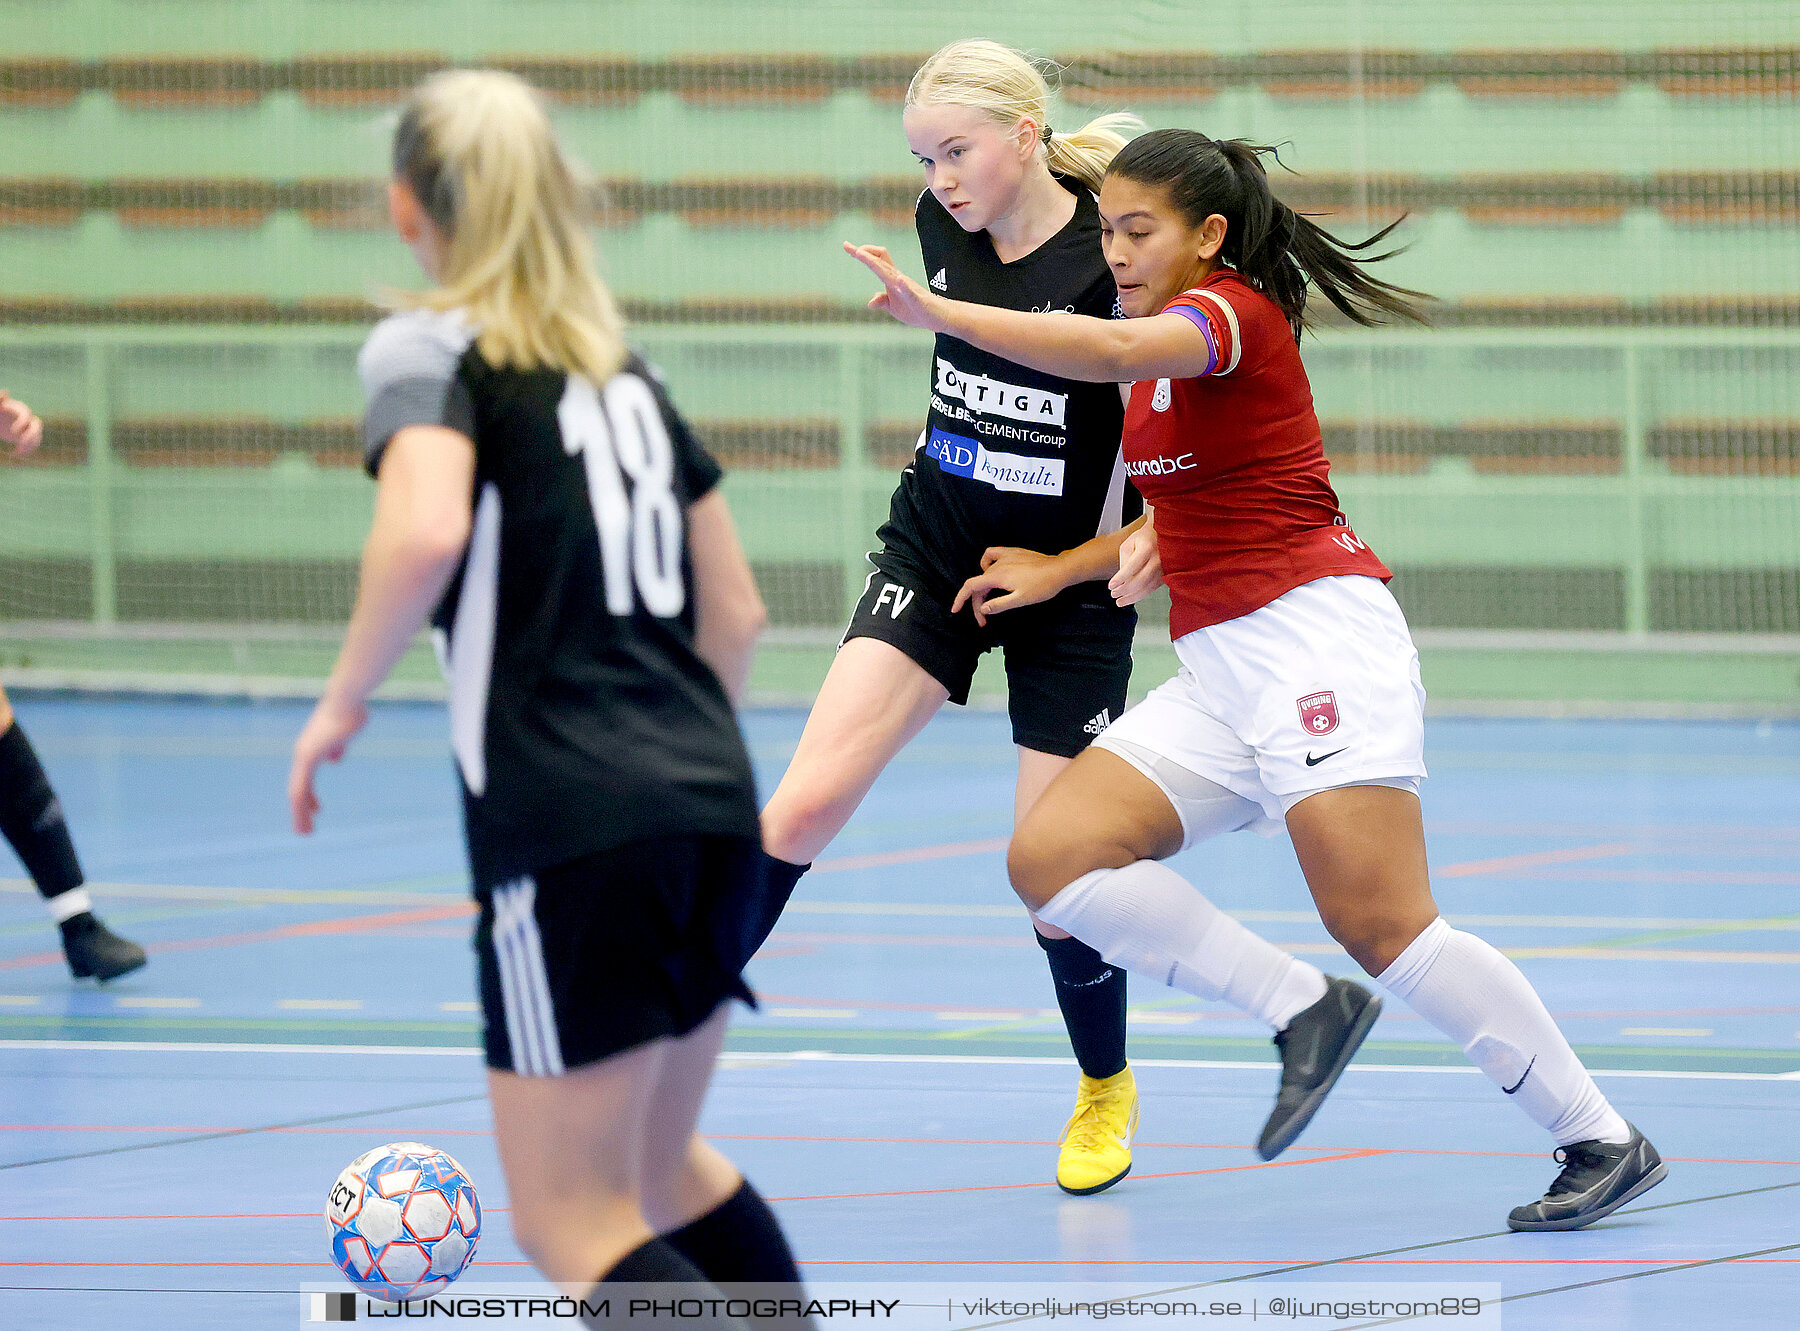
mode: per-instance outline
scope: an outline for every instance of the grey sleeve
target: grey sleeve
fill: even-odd
[[[473,403],[460,372],[460,361],[474,337],[457,313],[416,310],[385,318],[368,337],[357,361],[365,399],[362,433],[366,469],[375,476],[388,443],[399,429],[412,425],[438,425],[474,437]]]

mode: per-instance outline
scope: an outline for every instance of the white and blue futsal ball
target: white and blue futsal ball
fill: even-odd
[[[471,1264],[480,1232],[481,1212],[473,1182],[459,1163],[443,1152],[419,1143],[401,1142],[378,1147],[357,1157],[337,1178],[328,1194],[325,1216],[332,1260],[351,1282],[370,1297],[389,1302],[427,1297],[442,1290]]]

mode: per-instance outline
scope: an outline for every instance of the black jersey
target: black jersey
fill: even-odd
[[[980,571],[981,554],[990,546],[1011,546],[1058,554],[1120,527],[1141,513],[1141,501],[1128,485],[1121,450],[1123,406],[1118,385],[1071,380],[1029,369],[940,333],[935,341],[928,419],[914,459],[903,475],[878,539],[931,580],[946,603],[965,579]],[[986,232],[967,233],[927,189],[918,199],[916,225],[930,289],[955,299],[1026,312],[1059,311],[1105,318],[1116,317],[1116,289],[1102,254],[1099,217],[1093,196],[1072,178],[1056,178],[1076,196],[1076,207],[1068,225],[1028,255],[1002,264]],[[1099,581],[1071,587],[1064,597],[1113,604]]]
[[[452,746],[462,781],[469,854],[477,890],[635,840],[680,833],[757,836],[758,818],[749,760],[729,702],[717,678],[695,653],[692,572],[686,541],[685,509],[717,484],[721,469],[692,436],[654,377],[636,357],[602,387],[563,372],[495,369],[473,347],[474,332],[459,314],[418,311],[386,318],[371,334],[358,361],[367,402],[363,434],[371,473],[396,430],[411,424],[445,425],[470,437],[476,448],[472,534],[463,561],[432,620],[449,686]]]

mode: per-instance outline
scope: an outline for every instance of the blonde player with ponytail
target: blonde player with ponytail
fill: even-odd
[[[926,429],[894,495],[869,580],[786,773],[762,814],[772,893],[768,930],[804,870],[845,825],[881,771],[947,701],[965,703],[978,658],[992,647],[1004,649],[1017,765],[1014,818],[1022,818],[1055,776],[1124,708],[1136,613],[1107,593],[1123,537],[1142,523],[1119,456],[1123,408],[1118,387],[1044,374],[954,339],[936,339]],[[925,175],[915,219],[929,286],[959,299],[1010,310],[1113,315],[1116,295],[1102,255],[1093,191],[1139,121],[1127,115],[1104,115],[1072,131],[1052,124],[1045,75],[1020,52],[990,41],[968,40],[942,47],[915,73],[906,96],[903,132]],[[1125,973],[1061,930],[1039,921],[1033,935],[1043,950],[1081,1072],[1076,1107],[1065,1131],[1055,1177],[1064,1190],[1081,1195],[1109,1188],[1129,1172],[1138,1101],[1125,1050]],[[1156,586],[1156,569],[1147,567],[1142,585]]]
[[[321,762],[337,762],[367,719],[366,701],[429,617],[450,676],[450,724],[479,918],[476,947],[495,1133],[519,1244],[545,1274],[575,1296],[602,1282],[678,1283],[689,1298],[748,1281],[798,1285],[795,1263],[771,1211],[733,1165],[693,1131],[734,998],[750,998],[740,974],[745,940],[763,914],[753,777],[732,710],[764,613],[717,485],[720,473],[624,337],[620,318],[592,263],[579,186],[531,90],[510,74],[460,70],[428,80],[405,107],[394,141],[392,220],[434,284],[374,330],[358,362],[367,400],[363,434],[379,491],[355,609],[325,694],[296,743],[289,793],[296,830],[309,833],[319,809],[314,777]],[[722,1315],[698,1325],[743,1326]]]

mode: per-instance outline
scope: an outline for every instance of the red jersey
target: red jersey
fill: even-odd
[[[1392,574],[1350,528],[1334,493],[1309,385],[1291,329],[1280,308],[1231,269],[1221,268],[1164,307],[1193,321],[1207,337],[1211,353],[1206,371],[1194,378],[1135,382],[1123,426],[1127,473],[1154,513],[1164,578],[1172,593],[1171,638],[1256,611],[1297,586],[1332,575],[1365,575],[1388,579]]]

